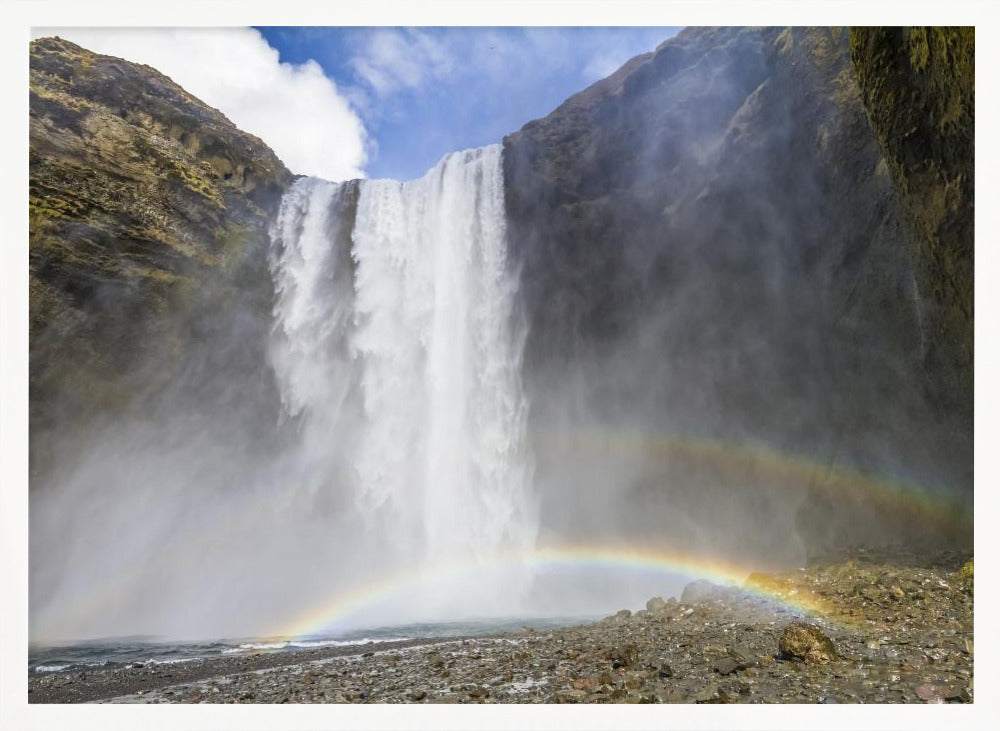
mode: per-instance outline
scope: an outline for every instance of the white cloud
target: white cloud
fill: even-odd
[[[356,85],[350,92],[355,105],[373,119],[384,112],[374,100],[384,101],[407,92],[419,92],[433,85],[466,87],[460,91],[466,98],[495,93],[497,89],[526,88],[531,85],[517,80],[527,77],[544,86],[547,78],[576,74],[583,86],[613,73],[632,57],[652,49],[655,45],[676,32],[675,28],[641,28],[527,27],[518,29],[492,28],[448,28],[444,29],[384,28],[372,29],[356,47],[356,52],[349,63]]]
[[[454,55],[450,49],[427,33],[417,29],[378,29],[373,31],[367,40],[362,54],[352,58],[350,64],[358,78],[368,85],[381,97],[402,89],[417,89],[430,81],[441,81],[451,77],[455,69]]]
[[[33,30],[34,38],[57,35],[100,54],[112,55],[154,67],[201,100],[221,111],[238,127],[263,139],[294,173],[314,175],[337,181],[364,176],[363,168],[367,159],[365,126],[342,93],[314,60],[300,65],[279,62],[279,55],[254,28],[138,29],[46,28]]]

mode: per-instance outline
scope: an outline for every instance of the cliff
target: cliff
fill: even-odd
[[[292,175],[262,141],[237,129],[223,114],[199,101],[154,69],[92,52],[58,38],[45,38],[30,44],[30,275],[30,387],[33,473],[46,461],[50,440],[57,432],[86,431],[104,416],[140,406],[134,399],[177,381],[183,371],[189,383],[188,395],[198,398],[197,375],[191,369],[209,370],[209,362],[195,363],[187,356],[193,343],[215,339],[214,361],[265,369],[260,349],[270,303],[266,263],[266,225]],[[234,335],[233,319],[243,322]]]
[[[960,411],[971,425],[973,406],[974,287],[974,115],[975,107],[974,28],[886,28],[861,27],[850,29],[852,57],[865,106],[919,242],[919,252],[916,263],[928,344],[925,353],[931,391],[942,406]]]
[[[944,30],[689,28],[503,140],[508,237],[521,274],[520,313],[529,324],[524,371],[544,512],[555,532],[571,526],[591,539],[628,535],[726,555],[781,554],[792,526],[809,546],[885,540],[886,536],[969,541],[972,495],[972,32]],[[292,176],[266,146],[150,68],[94,54],[59,39],[43,39],[31,47],[30,243],[32,468],[45,461],[53,433],[86,434],[99,420],[184,400],[234,422],[262,424],[262,439],[274,439],[275,392],[265,353],[273,292],[267,270],[267,226]],[[600,451],[630,439],[591,438],[585,431],[643,435],[643,448],[623,467]],[[578,493],[592,487],[613,509],[574,512]],[[913,520],[912,506],[945,504],[930,523]],[[222,441],[233,431],[215,424],[210,433]],[[753,535],[731,529],[735,525],[755,526]]]
[[[865,105],[846,29],[689,28],[505,139],[505,168],[511,241],[521,262],[526,314],[532,327],[527,346],[534,429],[543,433],[591,416],[614,432],[630,429],[726,444],[764,445],[780,454],[797,454],[815,464],[795,499],[766,497],[767,487],[754,488],[755,499],[737,497],[760,477],[707,463],[688,468],[679,459],[645,469],[619,499],[636,505],[674,484],[704,481],[699,491],[673,489],[671,507],[686,522],[715,528],[714,541],[742,516],[764,511],[779,525],[795,520],[806,543],[870,540],[909,533],[897,506],[874,511],[865,497],[823,487],[824,475],[848,467],[870,475],[889,474],[963,501],[972,501],[972,424],[966,411],[933,396],[941,373],[928,361],[938,339],[924,293],[943,287],[959,314],[971,300],[971,230],[957,224],[941,239],[938,220],[912,227],[912,211],[942,191],[925,187],[913,203],[898,163],[869,123]],[[929,151],[971,171],[971,154],[961,130]],[[950,192],[945,208],[971,220],[971,191],[939,178]],[[540,461],[541,480],[558,473],[574,455],[556,450]],[[768,537],[733,535],[730,550],[767,549]],[[879,68],[867,73],[903,85],[908,69]],[[925,105],[936,103],[937,89],[922,84]],[[971,380],[960,387],[959,397],[971,405]],[[945,107],[961,117],[969,108],[956,101]],[[939,245],[948,253],[927,258],[920,252]],[[918,149],[908,150],[910,165],[923,164]],[[896,95],[889,103],[906,106],[909,97]],[[657,531],[639,520],[634,531]],[[931,116],[930,126],[948,123]]]

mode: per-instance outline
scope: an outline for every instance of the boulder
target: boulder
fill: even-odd
[[[681,602],[690,604],[722,598],[732,593],[731,589],[701,579],[690,583],[684,587],[681,597]]]
[[[796,622],[785,627],[779,639],[779,651],[784,657],[807,662],[826,662],[840,659],[831,639],[817,627],[812,625]]]
[[[662,597],[658,596],[652,598],[646,602],[646,610],[650,612],[656,612],[665,610],[667,607],[667,602]]]

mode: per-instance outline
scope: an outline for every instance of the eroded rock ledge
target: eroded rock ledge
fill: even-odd
[[[30,264],[30,383],[33,475],[46,463],[52,429],[88,428],[96,414],[114,414],[129,406],[141,381],[144,389],[170,381],[194,342],[214,337],[219,357],[238,368],[265,362],[255,350],[262,329],[270,299],[266,262],[266,225],[292,175],[263,141],[236,128],[229,120],[150,67],[94,53],[59,38],[43,38],[30,44],[29,260]],[[244,310],[242,331],[231,327],[238,307]]]

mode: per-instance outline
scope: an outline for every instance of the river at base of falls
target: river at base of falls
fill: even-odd
[[[204,659],[252,653],[279,653],[327,647],[361,647],[368,644],[397,641],[496,634],[522,631],[526,628],[539,631],[582,624],[597,618],[589,615],[582,617],[516,617],[473,619],[442,622],[423,622],[359,629],[341,632],[288,638],[264,637],[236,638],[202,641],[172,641],[148,637],[104,638],[72,643],[58,643],[29,646],[28,667],[30,673],[40,674],[85,672],[97,669],[128,668],[193,662]]]

